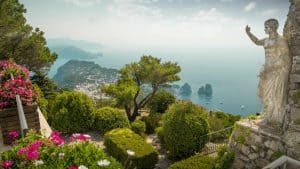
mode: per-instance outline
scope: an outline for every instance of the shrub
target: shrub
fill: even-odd
[[[153,98],[149,101],[148,106],[150,109],[151,113],[165,113],[165,112],[168,108],[168,106],[174,103],[176,99],[174,95],[169,92],[165,91],[160,91],[156,93]]]
[[[217,162],[215,166],[216,169],[230,169],[232,168],[233,160],[234,162],[234,157],[235,157],[233,152],[229,152],[226,146],[222,147],[218,150],[218,158]]]
[[[209,137],[208,138],[209,129],[207,121],[207,112],[203,109],[189,102],[180,101],[170,106],[169,110],[167,112],[163,117],[163,122],[164,140],[166,148],[170,151],[170,156],[176,159],[180,159],[188,157],[201,150],[205,145],[208,141]]]
[[[53,127],[57,130],[64,132],[71,133],[83,132],[88,130],[92,128],[93,122],[93,116],[92,116],[94,109],[92,100],[86,95],[82,93],[76,92],[64,92],[62,93],[57,95],[51,105],[51,110],[49,114],[49,118],[52,126]]]
[[[129,129],[124,128],[122,129],[114,129],[110,131],[105,134],[105,141],[104,143],[107,149],[107,152],[114,157],[119,161],[124,164],[125,168],[127,169],[131,169],[135,168],[140,169],[153,169],[158,160],[158,154],[157,152],[150,144],[146,143],[144,139]]]
[[[163,145],[164,141],[164,136],[163,127],[159,127],[155,129],[155,132]]]
[[[115,107],[113,108],[117,107],[117,103],[116,99],[108,98],[102,98],[100,99],[95,99],[95,103],[97,108],[110,107]]]
[[[6,161],[11,161],[13,165],[13,168],[31,168],[48,169],[67,168],[83,165],[89,168],[121,169],[122,167],[116,160],[111,157],[107,156],[100,148],[93,144],[87,141],[73,142],[70,144],[66,144],[63,146],[58,146],[54,140],[61,139],[59,134],[52,135],[50,139],[47,139],[40,135],[33,133],[29,133],[24,139],[18,140],[18,144],[10,150],[5,152],[0,155],[0,163],[2,164]]]
[[[200,155],[195,155],[189,158],[175,163],[168,168],[170,169],[215,169],[215,163],[216,159],[212,157]]]
[[[239,120],[241,116],[237,116],[229,114],[222,112],[214,112],[209,116],[208,120],[211,132],[219,131],[220,130],[233,126],[235,122]],[[228,129],[230,130],[224,130],[224,131],[212,134],[210,140],[212,142],[219,142],[229,138],[232,132],[232,129]]]
[[[142,136],[144,133],[145,135],[146,127],[145,121],[144,123],[142,120],[141,120],[135,120],[135,121],[131,123],[131,129],[136,133]]]
[[[162,114],[158,113],[149,113],[151,114],[144,119],[146,126],[146,132],[147,134],[151,134],[154,133],[155,129],[160,126],[161,126]]]
[[[48,116],[48,100],[46,99],[45,98],[43,94],[43,93],[40,88],[37,84],[33,84],[32,86],[36,94],[37,98],[37,103],[41,111],[47,120]]]
[[[94,128],[104,134],[106,132],[112,129],[117,128],[122,128],[131,126],[129,124],[128,118],[123,110],[109,107],[103,107],[105,108],[101,108],[95,111],[94,116],[95,121],[94,122]]]

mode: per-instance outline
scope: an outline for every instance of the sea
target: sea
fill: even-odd
[[[161,58],[162,62],[169,61],[178,63],[181,68],[180,77],[182,79],[174,84],[182,85],[187,82],[192,88],[192,94],[189,96],[177,96],[179,99],[190,100],[194,103],[203,106],[212,111],[221,111],[245,117],[262,111],[262,106],[256,92],[259,79],[258,77],[259,71],[264,61],[264,56],[263,49],[254,48],[249,50],[235,48],[237,49],[226,49],[194,50],[194,52],[190,50],[158,50],[156,51],[152,49],[142,50],[123,51],[119,50],[102,50],[103,56],[89,61],[93,61],[103,67],[112,68],[120,68],[129,63],[137,61],[143,55],[150,55]],[[198,89],[206,84],[211,84],[213,91],[212,97],[204,97],[197,94]],[[58,58],[49,73],[50,78],[54,76],[58,68],[70,59],[66,59]]]

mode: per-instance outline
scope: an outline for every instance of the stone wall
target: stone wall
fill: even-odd
[[[236,123],[235,129],[231,139],[229,147],[231,151],[235,153],[234,169],[260,169],[264,167],[281,156],[286,155],[298,160],[300,160],[300,132],[294,131],[285,132],[280,128],[273,126],[267,125],[269,126],[261,125],[259,120],[244,120]]]
[[[299,128],[300,122],[300,0],[290,0],[291,3],[287,20],[285,24],[284,32],[284,36],[285,36],[288,42],[290,49],[291,58],[292,62],[290,75],[289,79],[288,100],[289,110],[288,110],[286,123],[292,127],[298,126]]]

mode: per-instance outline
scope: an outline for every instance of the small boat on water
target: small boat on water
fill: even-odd
[[[242,105],[239,107],[243,110],[245,107],[246,106]]]

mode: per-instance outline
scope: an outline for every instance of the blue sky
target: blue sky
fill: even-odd
[[[289,3],[288,0],[50,0],[21,0],[27,9],[26,16],[30,24],[44,31],[47,38],[69,38],[79,40],[85,40],[99,43],[107,47],[112,47],[122,50],[135,50],[132,48],[146,49],[144,48],[165,49],[179,49],[195,50],[200,47],[208,49],[216,48],[249,48],[251,45],[244,32],[244,28],[247,23],[252,27],[252,31],[260,37],[264,37],[263,26],[263,22],[269,18],[275,18],[279,20],[281,26],[279,31],[281,34],[288,10]]]

